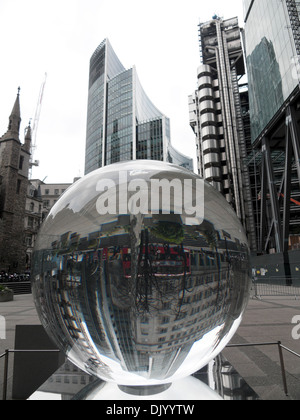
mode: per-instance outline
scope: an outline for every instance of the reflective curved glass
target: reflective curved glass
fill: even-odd
[[[167,384],[196,372],[221,352],[237,330],[248,301],[250,283],[249,272],[249,250],[245,234],[233,210],[216,190],[193,173],[177,166],[160,162],[136,161],[111,165],[93,172],[80,180],[67,190],[50,212],[39,233],[34,254],[32,281],[33,294],[39,316],[46,330],[71,361],[81,369],[106,381],[131,386]]]

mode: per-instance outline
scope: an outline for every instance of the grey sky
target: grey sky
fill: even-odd
[[[199,63],[198,22],[210,20],[215,13],[225,18],[239,16],[242,27],[242,0],[216,0],[212,1],[194,0],[44,0],[1,0],[0,5],[1,22],[0,27],[1,48],[0,89],[0,137],[7,131],[8,118],[20,85],[21,89],[22,134],[30,118],[34,119],[40,88],[47,72],[47,78],[37,136],[37,147],[33,158],[40,160],[40,167],[33,170],[33,177],[43,179],[47,176],[46,182],[72,182],[73,178],[84,174],[84,163],[89,61],[91,55],[103,39],[108,37],[116,53],[126,68],[136,65],[138,75],[144,89],[157,108],[170,118],[172,143],[180,152],[195,158],[195,139],[188,120],[188,96],[196,87],[196,74]]]

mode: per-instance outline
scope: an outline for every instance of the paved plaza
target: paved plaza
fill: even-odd
[[[271,346],[258,346],[252,347],[230,348],[225,349],[223,353],[249,385],[254,389],[261,399],[266,400],[300,400],[300,359],[285,350],[283,351],[289,395],[285,395],[282,379],[278,346],[275,345]],[[283,345],[297,353],[300,354],[300,340],[295,340],[292,335],[293,330],[296,326],[291,322],[296,315],[300,315],[300,300],[292,297],[266,297],[261,300],[255,299],[251,299],[242,323],[237,333],[232,340],[231,344],[263,343],[276,342],[281,341]]]
[[[235,368],[245,379],[262,400],[300,400],[300,359],[284,350],[284,357],[289,395],[285,396],[282,380],[278,346],[262,346],[235,348],[226,348],[223,353]],[[262,300],[251,299],[242,323],[237,333],[232,340],[231,344],[263,343],[281,341],[283,345],[300,354],[300,340],[293,339],[292,332],[295,327],[291,321],[296,315],[300,315],[300,301],[292,297],[267,297]],[[7,349],[14,349],[15,325],[36,325],[40,324],[33,302],[32,295],[15,296],[14,302],[0,303],[0,315],[6,319],[6,339],[0,339],[0,355]],[[0,393],[2,388],[3,372],[3,358],[0,362]],[[9,376],[10,386],[12,381],[12,363],[10,363]]]

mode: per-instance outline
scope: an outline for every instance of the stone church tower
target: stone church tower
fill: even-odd
[[[21,145],[19,133],[21,121],[20,110],[20,88],[9,119],[9,124],[7,132],[0,139],[0,271],[23,273],[25,269],[26,249],[24,235],[24,223],[30,159],[31,141],[31,133],[30,126],[27,130],[25,137],[25,143]]]

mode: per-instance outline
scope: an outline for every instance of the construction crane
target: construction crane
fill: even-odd
[[[47,73],[45,73],[45,77],[40,89],[39,95],[34,118],[32,128],[32,136],[31,149],[30,170],[30,175],[29,177],[31,180],[32,176],[32,167],[35,166],[39,166],[39,161],[33,159],[34,155],[37,145],[37,133],[40,115],[41,114],[42,102],[44,94],[45,87],[47,79]]]

